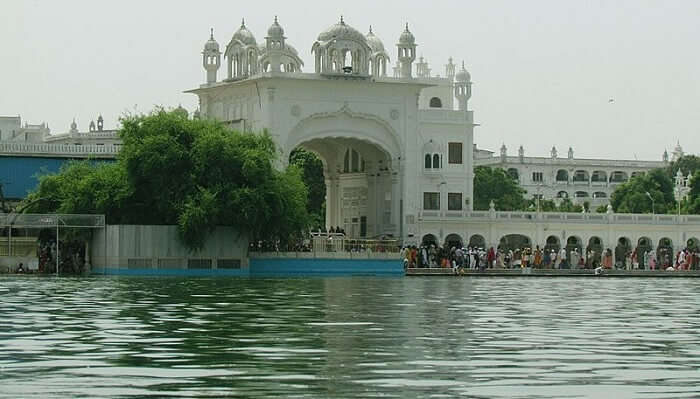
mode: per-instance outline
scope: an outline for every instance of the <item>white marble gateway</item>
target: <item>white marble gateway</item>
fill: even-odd
[[[379,37],[379,31],[371,28],[364,35],[342,19],[321,32],[312,47],[314,65],[307,68],[288,39],[276,17],[260,43],[243,22],[222,51],[212,34],[204,46],[202,58],[207,80],[200,87],[189,91],[199,97],[201,115],[222,121],[232,128],[243,131],[268,131],[281,151],[281,159],[286,163],[292,150],[302,147],[316,153],[323,162],[327,189],[326,208],[326,225],[343,227],[352,237],[391,236],[404,239],[420,236],[419,221],[423,211],[467,211],[472,209],[473,187],[472,181],[474,117],[467,104],[471,96],[471,78],[463,63],[459,69],[450,58],[446,66],[444,77],[433,76],[427,62],[422,58],[416,63],[416,39],[407,25],[398,39],[395,51],[388,51]],[[391,56],[395,56],[395,66],[390,72]],[[220,79],[217,72],[223,66],[224,76]]]

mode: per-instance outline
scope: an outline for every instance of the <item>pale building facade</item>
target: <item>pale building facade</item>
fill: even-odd
[[[295,148],[302,147],[315,153],[322,159],[327,190],[326,207],[326,226],[343,227],[351,237],[389,236],[406,240],[419,236],[422,212],[461,211],[471,210],[473,194],[473,113],[467,109],[471,94],[471,77],[464,67],[456,68],[450,59],[443,78],[432,76],[425,60],[416,63],[416,39],[407,26],[399,37],[394,52],[397,64],[392,77],[388,76],[391,59],[377,32],[360,33],[342,20],[320,33],[312,48],[314,63],[309,72],[302,72],[304,66],[276,18],[260,43],[243,23],[222,52],[212,33],[201,54],[207,82],[189,92],[198,95],[201,116],[221,120],[232,128],[243,131],[268,131],[278,146],[283,164]],[[220,81],[217,74],[223,64],[225,76]]]
[[[34,125],[26,122],[23,124],[20,116],[0,116],[0,143],[8,144],[13,143],[38,144],[85,145],[120,145],[121,143],[116,129],[104,129],[104,120],[100,114],[96,120],[92,120],[89,124],[86,130],[80,131],[74,118],[68,131],[56,134],[52,134],[48,124],[44,123]]]
[[[550,151],[550,157],[538,157],[526,156],[523,146],[518,147],[517,155],[509,155],[506,146],[503,144],[498,155],[490,151],[479,149],[475,151],[475,166],[487,166],[504,168],[527,192],[526,197],[560,201],[567,198],[576,204],[590,203],[592,209],[609,203],[610,196],[619,185],[638,175],[644,174],[653,169],[669,166],[669,156],[666,150],[659,161],[619,160],[576,158],[573,150],[570,146],[566,154],[559,154],[554,146]],[[671,161],[677,160],[684,155],[682,147],[678,144],[674,149]]]

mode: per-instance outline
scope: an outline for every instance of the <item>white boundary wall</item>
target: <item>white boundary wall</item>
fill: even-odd
[[[106,241],[105,230],[96,230],[91,243],[92,268],[103,268],[106,262],[107,268],[158,269],[197,269],[242,268],[248,266],[247,255],[248,239],[232,227],[218,227],[206,238],[204,247],[201,251],[193,252],[187,249],[178,238],[177,226],[169,225],[108,225],[106,229]]]

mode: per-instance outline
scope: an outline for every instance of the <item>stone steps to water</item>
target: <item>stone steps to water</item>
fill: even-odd
[[[503,277],[623,277],[641,277],[684,278],[696,278],[700,277],[700,270],[682,271],[640,270],[605,270],[602,274],[596,275],[594,270],[586,269],[571,270],[567,269],[562,270],[554,269],[534,269],[530,268],[520,269],[487,269],[483,271],[470,269],[466,269],[459,274],[455,275],[453,269],[449,268],[410,268],[406,270],[406,276],[453,276],[460,277],[464,276]]]

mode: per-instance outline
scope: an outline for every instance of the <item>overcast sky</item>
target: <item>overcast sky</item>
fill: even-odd
[[[578,157],[593,157],[659,160],[665,147],[671,150],[678,139],[687,152],[700,153],[700,0],[616,1],[411,1],[364,0],[342,1],[141,1],[2,0],[0,19],[0,115],[19,115],[30,123],[48,122],[54,133],[67,131],[74,116],[82,130],[101,112],[107,129],[114,127],[124,110],[150,111],[154,105],[196,107],[196,96],[182,93],[206,80],[200,55],[211,28],[223,49],[243,18],[260,43],[277,14],[290,43],[298,49],[306,65],[304,71],[314,71],[310,49],[318,34],[344,16],[346,23],[365,33],[371,25],[395,61],[396,41],[407,21],[417,40],[419,55],[424,55],[435,72],[443,75],[448,56],[465,61],[474,82],[470,106],[482,127],[476,128],[475,141],[480,147],[497,150],[504,141],[513,155],[522,143],[528,155],[547,155],[554,144],[563,155],[570,144]]]

